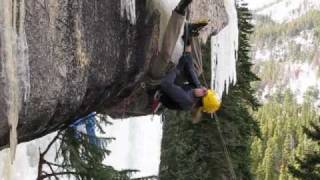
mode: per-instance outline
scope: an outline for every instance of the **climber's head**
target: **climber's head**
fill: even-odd
[[[210,89],[209,90],[205,88],[197,88],[199,89],[194,89],[194,93],[196,97],[200,97],[201,99],[192,110],[192,122],[195,123],[195,124],[200,122],[201,121],[203,112],[208,113],[214,113],[218,111],[221,105],[221,103],[218,97],[214,91]]]
[[[221,102],[218,97],[215,91],[208,89],[206,95],[202,97],[202,111],[208,113],[214,113],[219,110],[220,106],[221,106]]]

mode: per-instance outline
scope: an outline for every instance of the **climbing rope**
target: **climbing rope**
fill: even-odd
[[[230,175],[231,173],[231,178],[232,180],[236,180],[237,178],[236,179],[236,174],[234,170],[230,156],[230,154],[227,146],[223,136],[222,133],[222,132],[219,119],[216,113],[214,113],[214,119],[216,120],[217,126],[217,127],[219,134],[223,147],[224,153],[229,167]]]
[[[186,50],[186,45],[189,38],[189,29],[188,25],[189,27],[190,17],[190,4],[187,8],[186,13],[186,20],[184,30],[185,35],[184,39],[184,43],[183,54],[185,54]]]
[[[232,164],[231,157],[229,152],[230,152],[228,148],[222,133],[220,122],[220,121],[216,113],[213,113],[214,117],[215,121],[216,119],[217,127],[218,131],[221,142],[223,146],[224,155],[225,155],[228,165],[229,170],[231,175],[231,179],[233,180],[237,180],[236,175],[234,168]],[[209,87],[206,79],[204,75],[204,73],[201,74],[203,81],[206,87]]]
[[[232,180],[236,180],[237,178],[236,179],[236,174],[233,166],[232,163],[230,154],[224,138],[222,132],[220,122],[218,117],[216,113],[213,113],[214,117],[215,121],[216,119],[217,127],[218,131],[221,142],[222,142],[224,154],[226,158],[228,165],[229,170],[231,175]],[[206,79],[203,73],[202,74],[203,81],[206,87],[209,87]]]

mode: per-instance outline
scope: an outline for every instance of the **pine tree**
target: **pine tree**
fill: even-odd
[[[260,123],[262,138],[260,139],[254,138],[252,145],[252,150],[251,155],[254,166],[252,167],[252,171],[258,179],[280,179],[287,180],[294,179],[288,169],[288,164],[294,164],[294,156],[301,158],[304,153],[313,151],[319,149],[318,145],[306,138],[302,127],[307,125],[315,119],[317,113],[312,104],[306,97],[304,104],[298,104],[291,91],[287,90],[282,93],[280,92],[271,96],[269,100],[255,114]]]
[[[295,177],[306,180],[319,180],[320,178],[320,152],[319,150],[311,153],[306,154],[304,158],[303,159],[297,158],[299,157],[296,158],[297,164],[297,166],[290,165],[289,168],[290,173]],[[319,144],[320,144],[320,126],[313,123],[311,126],[312,126],[313,130],[312,130],[305,128],[304,129],[305,134],[311,139]],[[318,123],[319,124],[320,123],[320,119]]]
[[[50,179],[61,179],[58,177],[72,177],[78,180],[103,180],[107,179],[114,180],[129,180],[132,173],[137,172],[137,170],[129,170],[119,171],[115,170],[112,166],[103,165],[103,161],[110,152],[107,148],[107,144],[115,138],[95,137],[99,143],[92,143],[88,134],[83,133],[76,130],[75,128],[67,127],[66,129],[59,131],[55,137],[52,140],[44,151],[40,153],[39,165],[38,168],[38,175],[37,180]],[[45,159],[45,156],[55,143],[59,144],[56,154],[55,162],[50,162]],[[103,122],[107,125],[111,125],[104,116],[99,116],[103,121],[96,122],[101,133],[104,133],[99,123]],[[45,168],[46,165],[49,169],[49,173]]]

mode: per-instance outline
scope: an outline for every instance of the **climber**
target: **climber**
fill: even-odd
[[[199,30],[207,24],[205,21],[201,23],[195,23],[187,24],[184,32],[183,39],[186,47],[184,52],[179,61],[178,65],[167,73],[163,79],[161,80],[160,89],[156,94],[153,101],[152,108],[153,112],[157,111],[158,107],[160,103],[167,108],[177,110],[192,110],[194,117],[192,122],[199,122],[200,118],[199,115],[203,112],[212,113],[217,111],[220,106],[220,102],[213,90],[209,90],[201,85],[196,72],[195,71],[191,53],[192,49],[191,44],[193,39],[199,35]]]
[[[198,79],[199,71],[196,73],[193,57],[200,59],[195,62],[202,62],[201,56],[201,50],[198,41],[199,31],[208,24],[208,21],[201,21],[194,23],[186,23],[184,31],[183,39],[185,46],[183,54],[176,65],[171,61],[171,57],[182,28],[184,21],[187,7],[193,0],[181,0],[180,2],[173,12],[164,35],[162,46],[160,53],[156,60],[152,63],[151,70],[151,79],[160,81],[160,85],[159,90],[155,93],[152,105],[152,112],[156,112],[161,104],[170,109],[181,110],[190,110],[194,112],[213,112],[217,111],[220,105],[220,102],[213,91],[201,86],[201,85]]]

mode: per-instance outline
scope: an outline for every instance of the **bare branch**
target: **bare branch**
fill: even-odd
[[[40,153],[41,156],[44,156],[49,150],[54,143],[59,137],[61,135],[61,131],[60,130],[57,134],[52,140],[47,147],[44,152]]]

